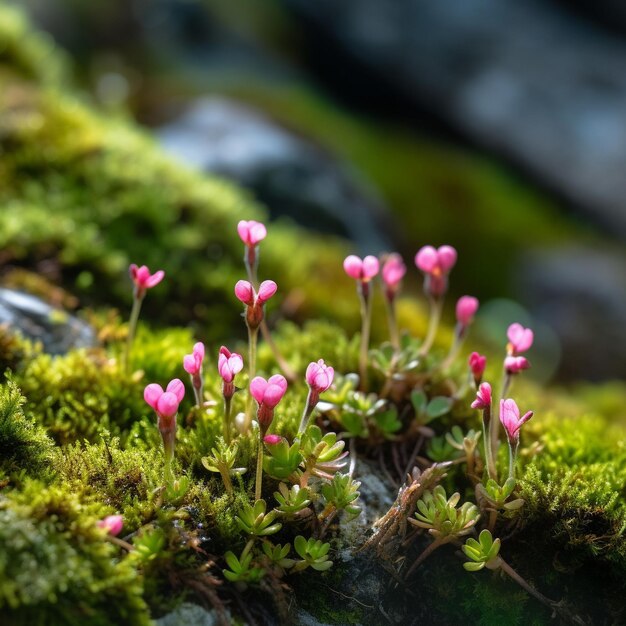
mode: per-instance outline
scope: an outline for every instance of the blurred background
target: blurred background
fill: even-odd
[[[268,207],[273,217],[289,218],[309,228],[351,238],[355,252],[366,254],[398,249],[409,264],[420,245],[450,243],[459,249],[460,258],[452,285],[485,301],[483,327],[505,311],[538,328],[545,369],[562,380],[624,378],[626,374],[626,209],[626,5],[618,0],[465,0],[461,3],[431,0],[22,0],[19,5],[70,54],[83,95],[114,115],[133,118],[151,130],[169,153],[191,166],[235,180]]]

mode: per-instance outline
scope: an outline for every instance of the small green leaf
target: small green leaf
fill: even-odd
[[[428,399],[424,391],[422,390],[413,390],[411,393],[411,402],[416,413],[418,415],[422,413],[427,405]]]
[[[426,413],[430,419],[434,419],[442,416],[449,412],[454,402],[452,398],[441,396],[437,396],[430,401],[426,409]]]

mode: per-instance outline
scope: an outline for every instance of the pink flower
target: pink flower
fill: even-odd
[[[356,280],[363,282],[368,282],[379,273],[379,262],[376,257],[369,255],[362,259],[355,255],[349,255],[344,261],[343,266],[347,275]]]
[[[533,412],[529,411],[520,418],[520,411],[516,403],[513,399],[503,399],[500,403],[500,420],[505,430],[510,442],[517,443],[519,439],[519,431],[522,425],[528,421],[533,416]]]
[[[218,371],[220,375],[225,383],[232,383],[236,374],[240,372],[243,368],[243,359],[241,355],[237,353],[232,353],[224,346],[222,346],[219,351],[218,364]]]
[[[476,352],[472,352],[469,358],[469,365],[476,384],[480,384],[483,375],[486,367],[486,357]]]
[[[455,265],[457,258],[457,252],[452,246],[444,245],[436,249],[431,246],[423,246],[417,253],[415,259],[416,266],[424,273],[439,276],[448,274]]]
[[[489,383],[485,382],[480,385],[476,395],[476,399],[472,402],[471,407],[475,409],[483,410],[491,408],[492,398],[492,392],[491,387]]]
[[[186,372],[193,376],[195,375],[199,375],[202,369],[202,364],[205,354],[205,348],[203,342],[199,342],[194,345],[192,354],[185,355],[183,361],[183,366]]]
[[[135,298],[142,298],[145,296],[146,290],[155,286],[161,282],[165,275],[164,271],[160,270],[151,275],[148,267],[144,265],[139,267],[135,264],[131,264],[129,267],[130,276],[135,286]]]
[[[144,399],[155,411],[159,417],[168,418],[175,416],[178,411],[179,405],[183,398],[185,393],[184,384],[178,379],[173,379],[168,385],[165,392],[160,385],[154,383],[147,385],[144,391]]]
[[[462,326],[468,326],[472,323],[479,306],[479,302],[475,297],[469,296],[462,296],[458,301],[456,307],[456,314],[457,322]]]
[[[334,376],[334,370],[332,367],[325,365],[324,360],[321,359],[317,362],[311,362],[307,368],[305,378],[309,387],[318,394],[328,390],[332,384]]]
[[[101,520],[97,522],[97,526],[100,528],[106,529],[108,533],[113,536],[117,536],[121,531],[123,527],[123,519],[122,515],[116,514],[118,515],[110,515]]]
[[[424,286],[425,291],[429,297],[438,298],[442,297],[446,293],[448,286],[448,275],[455,264],[457,259],[457,253],[455,249],[448,245],[444,245],[436,249],[431,246],[424,246],[417,253],[415,257],[415,265],[426,275]]]
[[[508,351],[513,355],[525,352],[532,346],[534,338],[534,334],[532,330],[528,328],[524,328],[520,323],[512,323],[507,330],[507,336],[509,340]]]
[[[268,445],[275,445],[279,443],[284,439],[280,436],[275,434],[269,434],[271,435],[266,435],[263,440]]]
[[[395,295],[406,272],[406,266],[401,256],[396,253],[391,253],[386,258],[382,267],[381,275],[388,295]]]
[[[277,284],[271,280],[267,280],[262,282],[257,293],[251,283],[244,280],[239,280],[235,286],[235,295],[240,301],[248,306],[262,305],[272,297],[277,292]]]
[[[237,298],[247,307],[246,312],[246,322],[249,328],[256,329],[261,324],[264,315],[263,308],[264,303],[270,299],[277,292],[277,286],[275,282],[271,280],[264,281],[260,284],[258,294],[250,282],[241,280],[236,283],[234,291]]]
[[[249,247],[254,247],[267,236],[267,232],[265,225],[259,222],[253,220],[247,221],[243,220],[238,223],[237,230],[240,237],[244,244]]]
[[[517,374],[522,371],[530,368],[530,363],[525,357],[521,356],[507,356],[504,360],[504,368],[508,374]]]
[[[280,401],[286,392],[287,386],[287,380],[281,375],[275,375],[266,380],[259,376],[255,377],[250,384],[250,392],[259,405],[264,405],[273,409]]]
[[[257,418],[262,436],[264,435],[272,421],[274,413],[274,409],[286,392],[287,386],[287,380],[281,375],[275,375],[266,380],[259,376],[254,378],[250,384],[250,392],[258,404]]]

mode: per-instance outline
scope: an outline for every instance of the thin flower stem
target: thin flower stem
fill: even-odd
[[[124,549],[129,552],[135,551],[135,547],[132,544],[112,535],[108,535],[106,538],[108,541]]]
[[[224,467],[220,467],[220,473],[226,490],[228,494],[233,494],[233,489],[232,484],[229,473],[229,470],[227,466],[222,466]]]
[[[425,356],[429,351],[435,339],[442,313],[443,299],[431,297],[430,299],[430,314],[429,325],[426,337],[420,351],[420,356]]]
[[[263,440],[260,428],[259,429],[259,438],[258,436],[259,444],[257,458],[256,474],[255,483],[255,501],[261,499],[262,487],[263,454]]]
[[[523,578],[505,561],[498,556],[500,569],[519,585],[528,593],[550,608],[554,608],[557,603],[543,595],[533,587]]]
[[[497,520],[498,515],[498,511],[494,509],[491,509],[489,513],[488,527],[487,527],[490,532],[493,533],[494,531]]]
[[[137,326],[143,298],[134,297],[129,323],[125,354],[124,355],[124,371],[128,374],[130,366],[130,357],[136,333]]]
[[[467,332],[467,327],[457,324],[455,331],[454,338],[448,354],[439,367],[443,370],[447,369],[454,361],[457,357],[463,345]]]
[[[252,329],[248,326],[249,348],[249,361],[248,365],[249,371],[249,385],[256,374],[256,361],[257,347],[258,329]],[[245,421],[245,430],[249,430],[252,420],[253,402],[253,398],[249,389],[246,406]]]
[[[385,300],[390,340],[391,344],[397,353],[400,349],[400,340],[396,314],[395,299],[386,296],[384,299]]]
[[[498,404],[498,419],[491,419],[489,433],[491,445],[491,452],[494,459],[494,464],[497,458],[499,443],[500,415],[500,401]],[[500,400],[504,399],[510,386],[511,380],[511,376],[505,371],[501,388]]]
[[[231,439],[230,435],[230,431],[231,405],[231,397],[224,397],[224,403],[223,426],[224,441],[229,444]]]
[[[483,410],[483,418],[482,422],[483,428],[483,436],[486,461],[489,477],[497,481],[497,471],[490,440],[490,431],[492,418],[491,417],[491,408],[490,406]]]
[[[370,296],[369,284],[361,281],[358,287],[361,309],[362,324],[359,363],[360,385],[361,390],[366,391],[368,387],[368,360],[369,340],[371,323],[372,305],[372,299]]]
[[[198,387],[194,385],[192,385],[197,408],[200,409],[202,406],[203,401],[203,397],[202,386]]]
[[[406,575],[405,578],[408,578],[415,569],[433,552],[445,542],[439,539],[435,539],[432,543],[428,545],[411,566]]]
[[[298,439],[304,433],[307,427],[309,419],[312,413],[314,407],[311,406],[311,402],[312,392],[310,388],[308,392],[305,406],[298,431]]]
[[[515,463],[517,455],[517,452],[519,444],[519,439],[513,447],[510,440],[508,441],[509,449],[509,479],[510,479],[515,477]]]

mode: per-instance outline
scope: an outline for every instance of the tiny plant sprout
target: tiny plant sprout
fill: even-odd
[[[220,349],[218,359],[218,372],[222,380],[222,393],[224,401],[223,430],[224,439],[227,443],[230,441],[231,419],[231,401],[236,389],[234,383],[234,378],[243,368],[243,358],[238,353],[232,353],[224,345]]]
[[[368,359],[369,337],[371,324],[372,302],[370,284],[371,280],[378,274],[380,265],[376,257],[369,255],[362,259],[355,255],[350,255],[344,259],[343,267],[347,275],[357,281],[357,291],[360,299],[362,324],[359,363],[359,369],[361,386],[364,390],[367,386],[367,369]]]
[[[287,389],[287,380],[281,375],[275,375],[266,380],[261,377],[257,377],[252,380],[250,384],[250,391],[252,396],[256,401],[258,405],[257,417],[259,428],[259,441],[257,459],[256,479],[255,486],[255,500],[260,500],[261,496],[262,482],[263,454],[263,440],[273,419],[275,408],[283,397]]]
[[[277,292],[277,286],[275,282],[270,280],[265,281],[260,285],[258,294],[250,281],[241,280],[236,283],[234,291],[236,296],[245,306],[245,318],[248,331],[249,347],[249,359],[248,363],[249,373],[249,379],[252,380],[256,374],[256,357],[257,351],[258,329],[264,318],[264,304]],[[245,430],[249,429],[252,416],[252,404],[251,395],[249,395],[246,410]]]
[[[203,395],[202,390],[203,385],[202,374],[202,366],[205,354],[205,348],[203,343],[197,342],[193,348],[192,354],[185,355],[183,361],[183,366],[185,370],[190,376],[198,409],[202,406],[202,399]]]
[[[509,478],[514,478],[514,470],[516,457],[519,444],[519,432],[522,426],[533,416],[533,412],[529,411],[520,417],[520,411],[516,403],[513,399],[503,399],[500,403],[500,420],[503,426],[507,436],[509,447]]]
[[[123,519],[122,515],[110,515],[101,520],[96,523],[98,527],[106,530],[109,535],[115,536],[119,535],[123,527]]]
[[[391,253],[384,257],[381,273],[382,280],[384,288],[385,301],[387,312],[389,330],[391,343],[395,351],[400,350],[400,340],[395,307],[395,299],[401,287],[402,280],[406,272],[406,266],[401,256],[397,253]]]
[[[159,284],[163,279],[165,275],[164,270],[159,270],[152,274],[146,265],[139,267],[135,264],[129,265],[129,274],[134,285],[133,296],[133,304],[130,317],[126,348],[124,356],[124,367],[127,373],[130,365],[130,355],[135,336],[138,321],[142,303],[148,289],[152,288]]]
[[[144,398],[147,404],[152,407],[157,416],[157,424],[163,440],[165,462],[164,471],[166,484],[172,484],[172,472],[171,467],[173,459],[176,433],[176,418],[179,406],[185,394],[184,384],[178,379],[172,379],[164,392],[160,385],[154,383],[147,385],[144,391]]]
[[[456,249],[448,245],[444,245],[436,249],[431,246],[424,246],[417,253],[415,257],[415,263],[417,267],[425,276],[424,285],[424,291],[430,303],[430,318],[428,330],[420,351],[422,355],[427,354],[434,341],[440,321],[443,304],[443,300],[448,288],[448,275],[456,263],[457,255]]]
[[[477,352],[472,352],[469,358],[468,362],[472,376],[474,380],[476,387],[479,387],[483,377],[486,366],[487,358]]]
[[[313,411],[319,400],[320,394],[326,391],[331,387],[334,377],[334,369],[326,365],[323,359],[318,360],[320,361],[310,363],[306,370],[305,379],[309,389],[303,414],[298,432],[303,433],[306,428],[309,419]]]

